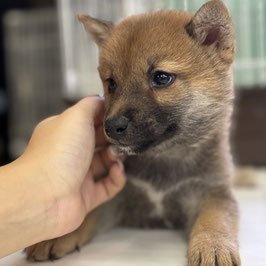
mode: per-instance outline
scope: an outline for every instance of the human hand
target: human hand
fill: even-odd
[[[98,97],[90,97],[84,99],[58,116],[49,118],[41,122],[35,129],[25,152],[18,160],[26,167],[36,174],[36,180],[35,187],[28,189],[41,189],[42,198],[46,205],[47,215],[50,219],[52,216],[54,226],[49,238],[57,237],[70,232],[77,228],[81,223],[88,212],[104,202],[110,199],[122,189],[125,183],[125,177],[120,159],[113,154],[104,136],[102,127],[103,113],[103,100]],[[107,176],[97,182],[93,179],[99,176]],[[95,149],[100,149],[94,153]]]

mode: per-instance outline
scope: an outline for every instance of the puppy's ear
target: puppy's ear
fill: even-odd
[[[96,19],[86,15],[79,15],[78,18],[83,24],[85,29],[98,46],[101,47],[102,45],[109,37],[113,28],[114,24],[111,22],[104,21]]]
[[[197,12],[189,23],[186,27],[187,33],[201,45],[209,46],[214,44],[223,59],[227,61],[228,63],[232,63],[235,53],[235,44],[233,24],[227,9],[221,0],[212,0],[203,5]]]

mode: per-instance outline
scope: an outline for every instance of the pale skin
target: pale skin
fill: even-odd
[[[104,136],[102,128],[103,112],[103,100],[98,97],[87,97],[61,114],[47,119],[38,124],[23,155],[10,164],[0,168],[0,258],[18,250],[44,240],[55,238],[69,233],[78,228],[88,213],[101,204],[115,196],[123,187],[125,183],[125,176],[120,158],[114,155]],[[105,179],[95,182],[93,177],[105,175]]]

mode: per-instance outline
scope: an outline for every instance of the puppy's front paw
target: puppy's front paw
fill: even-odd
[[[191,238],[189,245],[188,252],[188,265],[191,266],[241,266],[241,261],[239,255],[238,248],[237,244],[229,237],[221,236],[214,234],[206,233],[202,233]]]
[[[61,238],[54,239],[46,241],[41,242],[37,244],[31,246],[25,249],[26,255],[28,260],[37,262],[46,261],[48,260],[53,261],[58,259],[61,258],[67,254],[79,249],[79,245],[76,239],[70,237],[66,238],[65,237],[61,237]]]

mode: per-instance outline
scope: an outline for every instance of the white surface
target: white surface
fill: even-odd
[[[58,261],[41,263],[40,266],[123,266],[129,266],[133,265],[146,266],[186,266],[186,244],[180,232],[165,230],[141,230],[117,229],[98,237],[89,244],[82,248],[80,253],[76,252]],[[257,188],[236,189],[236,195],[240,204],[241,214],[240,239],[240,250],[243,266],[266,266],[266,171],[259,171],[259,184]],[[21,251],[0,260],[0,266],[30,266],[35,265],[26,261]]]

